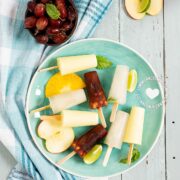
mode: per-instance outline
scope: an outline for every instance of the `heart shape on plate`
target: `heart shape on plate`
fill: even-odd
[[[159,94],[159,89],[155,89],[147,88],[146,91],[146,95],[151,99],[152,99],[156,98]]]

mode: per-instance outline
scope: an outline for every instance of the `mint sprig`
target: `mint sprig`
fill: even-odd
[[[113,63],[106,58],[107,57],[97,55],[96,57],[97,59],[98,64],[96,68],[99,69],[103,69],[111,67]]]
[[[109,97],[107,101],[109,102],[107,103],[116,103],[117,101],[117,100],[111,97]]]
[[[136,161],[140,158],[140,153],[138,149],[136,148],[134,148],[133,151],[131,161],[132,163]],[[127,164],[127,158],[124,158],[120,160],[121,163],[126,164]]]
[[[56,20],[60,17],[60,13],[56,6],[54,4],[46,3],[46,11],[49,17]]]

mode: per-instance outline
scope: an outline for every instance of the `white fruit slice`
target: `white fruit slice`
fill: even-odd
[[[40,138],[46,139],[50,137],[55,134],[61,130],[60,120],[54,119],[50,119],[48,120],[49,119],[41,121],[37,129],[37,133]]]
[[[138,19],[142,19],[145,15],[145,13],[139,13],[139,8],[140,0],[125,0],[125,6],[128,13],[131,17],[138,20]]]
[[[151,3],[149,9],[148,8],[147,12],[149,15],[153,15],[153,16],[158,14],[161,10],[163,6],[163,0],[151,0]]]
[[[46,140],[45,145],[48,151],[55,154],[58,153],[60,153],[66,150],[70,147],[73,142],[75,135],[74,137],[74,132],[72,128],[62,128],[59,133],[53,135]]]

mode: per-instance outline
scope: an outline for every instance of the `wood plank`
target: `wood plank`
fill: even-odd
[[[179,49],[180,45],[180,25],[179,21],[180,13],[180,1],[178,0],[171,1],[165,0],[164,18],[165,30],[165,47],[166,71],[168,76],[167,81],[167,103],[166,120],[167,118],[166,125],[167,125],[166,130],[167,138],[166,142],[167,150],[167,177],[168,180],[176,180],[180,178],[180,172],[178,169],[179,165],[180,153],[180,140],[179,142],[180,132],[179,128],[180,126],[179,113],[180,89],[180,53]]]
[[[122,0],[120,11],[120,38],[121,42],[125,43],[139,52],[150,62],[155,70],[159,76],[163,76],[163,12],[158,16],[155,17],[147,16],[142,20],[137,21],[132,19],[127,16],[124,8],[124,4]],[[135,179],[142,180],[165,180],[165,145],[164,143],[165,139],[165,135],[164,131],[163,131],[158,142],[153,150],[147,158],[140,164],[129,172],[122,175],[122,180],[137,180]]]

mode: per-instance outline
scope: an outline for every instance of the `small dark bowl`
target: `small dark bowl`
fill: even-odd
[[[54,43],[50,38],[46,44],[45,42],[45,45],[54,46],[62,44],[68,41],[74,33],[76,29],[78,20],[78,12],[74,4],[73,0],[65,0],[68,5],[68,7],[71,6],[73,7],[75,14],[75,19],[73,21],[73,27],[67,34],[67,38],[63,41],[60,43]],[[36,36],[37,34],[35,34],[35,28],[30,29],[26,28],[35,39],[36,39]],[[25,14],[25,18],[30,16],[34,13],[28,11],[28,9],[27,9]],[[34,2],[39,3],[40,3],[39,0],[34,0]],[[42,30],[39,34],[43,34],[43,32]],[[41,42],[36,41],[39,43]],[[47,16],[46,16],[46,17],[50,18]],[[67,20],[63,21],[66,22],[66,21]],[[59,29],[61,29],[60,27]],[[42,44],[44,44],[43,42]]]

